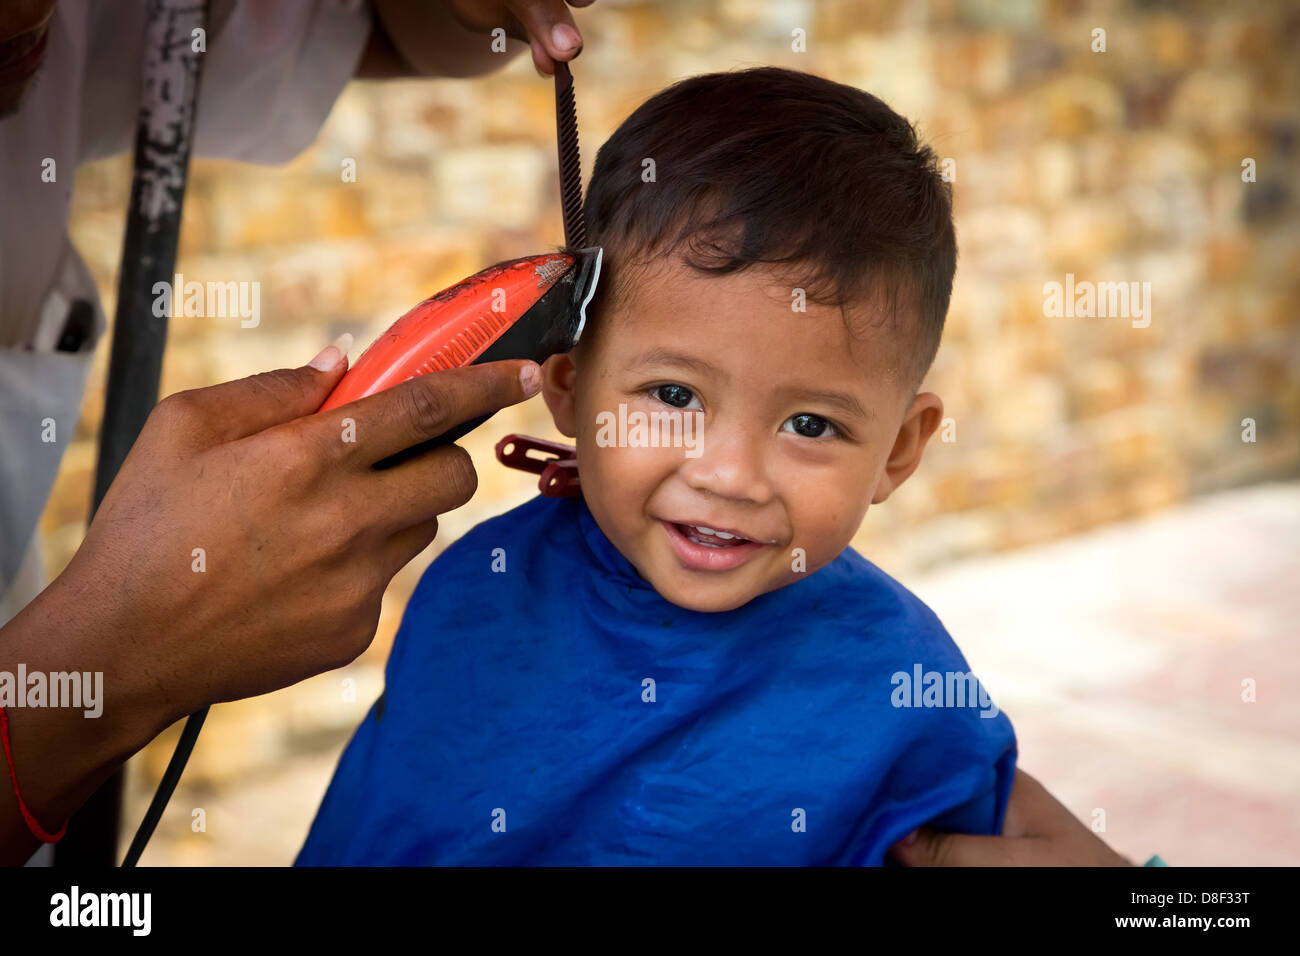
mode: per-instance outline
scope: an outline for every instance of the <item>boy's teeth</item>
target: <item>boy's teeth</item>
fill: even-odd
[[[732,540],[736,539],[745,540],[734,534],[709,528],[702,526],[688,526],[698,533],[703,535],[710,536],[725,540]]]

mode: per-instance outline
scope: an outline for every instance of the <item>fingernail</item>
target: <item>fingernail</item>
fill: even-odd
[[[581,37],[573,27],[567,24],[558,23],[553,26],[551,33],[553,44],[559,51],[566,52],[581,45]]]
[[[520,379],[526,397],[530,397],[538,393],[541,387],[541,371],[539,366],[534,363],[530,363],[521,370]]]
[[[354,339],[352,333],[345,333],[324,349],[308,363],[309,366],[321,371],[329,371],[333,369],[345,358],[353,343]]]

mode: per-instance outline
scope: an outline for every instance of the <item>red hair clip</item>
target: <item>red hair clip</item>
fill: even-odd
[[[564,444],[516,434],[508,434],[495,445],[497,460],[508,467],[541,475],[538,487],[542,495],[549,497],[564,497],[581,495],[575,448]],[[535,452],[548,457],[537,457],[529,452]]]

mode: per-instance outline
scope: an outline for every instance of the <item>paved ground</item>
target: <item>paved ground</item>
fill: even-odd
[[[1017,729],[1022,764],[1086,822],[1103,810],[1108,842],[1139,863],[1155,851],[1172,865],[1300,865],[1300,587],[1300,484],[1265,486],[1211,496],[1142,521],[1113,526],[1048,546],[966,561],[906,583],[937,611]],[[309,754],[286,759],[276,772],[207,793],[181,787],[144,861],[153,864],[283,864],[293,861],[346,738]],[[133,790],[127,819],[139,819],[149,795],[137,786]],[[190,807],[206,808],[207,833],[190,833]],[[1243,681],[1254,681],[1255,702],[1243,702]]]
[[[1140,862],[1156,851],[1171,865],[1300,865],[1300,516],[1300,484],[1264,486],[1211,496],[1145,520],[1117,525],[1052,545],[962,563],[908,584],[939,614],[1018,731],[1021,763],[1086,822],[1104,810],[1107,842]],[[1255,702],[1243,702],[1243,681],[1254,681]]]

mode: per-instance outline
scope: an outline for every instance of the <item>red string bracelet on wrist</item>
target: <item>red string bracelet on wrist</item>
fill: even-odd
[[[44,830],[31,812],[22,798],[15,769],[9,735],[9,719],[4,707],[0,705],[0,740],[3,744],[8,770],[19,809],[31,833],[43,843],[56,843],[66,834],[67,822],[53,836]]]

